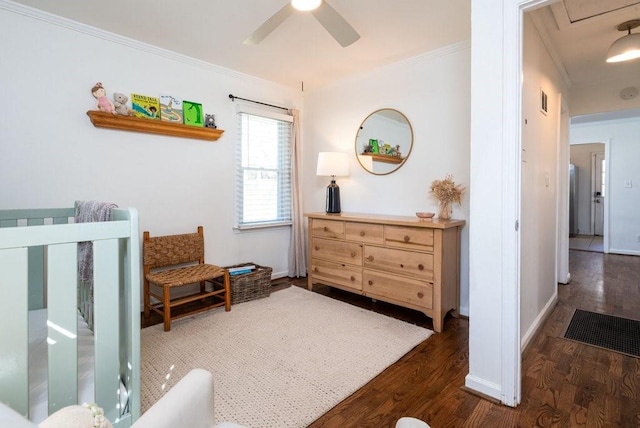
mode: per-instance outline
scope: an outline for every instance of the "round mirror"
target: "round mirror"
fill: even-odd
[[[358,130],[355,141],[355,150],[358,161],[362,167],[370,173],[377,175],[384,175],[392,173],[401,167],[406,161],[411,153],[413,141],[413,132],[410,122],[404,114],[394,109],[381,109],[374,112],[364,119]]]

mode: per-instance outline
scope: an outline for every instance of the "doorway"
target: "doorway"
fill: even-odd
[[[569,239],[569,249],[576,250],[599,252],[604,252],[605,216],[607,177],[608,173],[605,152],[605,142],[594,143],[588,142],[580,144],[571,144],[570,149],[570,164],[573,170],[574,184],[571,189],[574,195],[571,199],[572,205],[570,211],[574,213],[574,220],[575,224],[571,231]]]

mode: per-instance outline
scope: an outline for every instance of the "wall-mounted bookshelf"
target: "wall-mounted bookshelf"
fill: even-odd
[[[372,157],[374,161],[375,161],[394,164],[398,164],[402,163],[404,159],[400,157],[389,155],[385,155],[370,153],[362,153],[361,156],[368,156]]]
[[[116,129],[128,131],[156,134],[179,137],[214,141],[218,140],[224,131],[219,129],[202,127],[198,127],[171,122],[118,115],[114,115],[106,112],[89,110],[87,114],[95,127],[102,128]]]

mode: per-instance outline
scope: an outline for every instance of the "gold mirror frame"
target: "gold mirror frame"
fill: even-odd
[[[398,110],[387,108],[374,111],[363,120],[357,131],[354,145],[356,157],[363,169],[374,175],[387,175],[396,171],[404,164],[411,154],[414,136],[411,124],[406,116]]]

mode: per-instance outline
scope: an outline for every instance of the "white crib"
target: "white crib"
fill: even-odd
[[[29,312],[46,309],[46,334],[48,415],[69,404],[79,404],[78,378],[83,375],[78,368],[78,307],[84,305],[85,292],[79,291],[77,269],[77,242],[92,241],[94,258],[93,333],[93,400],[105,410],[105,416],[118,428],[128,428],[140,415],[140,241],[137,211],[132,208],[111,210],[111,221],[95,223],[73,223],[75,208],[14,210],[0,211],[0,400],[28,418],[34,403],[29,403],[29,362],[35,357],[29,354]]]

